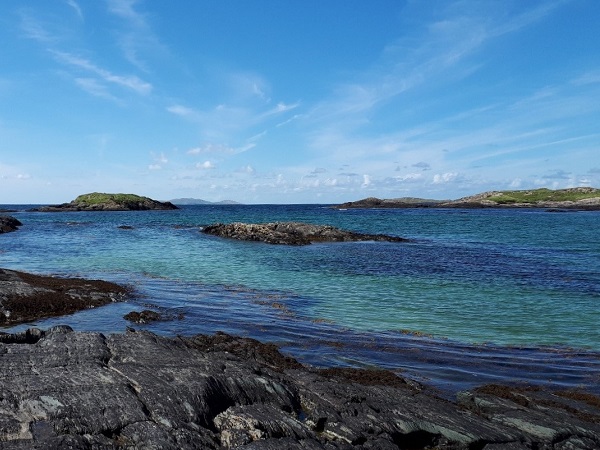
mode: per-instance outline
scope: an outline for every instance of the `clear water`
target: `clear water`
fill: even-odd
[[[442,387],[459,388],[474,382],[504,380],[552,380],[560,384],[592,386],[600,384],[600,212],[555,213],[527,210],[434,210],[424,209],[339,211],[319,205],[186,206],[177,211],[86,213],[37,213],[22,211],[12,214],[25,224],[18,232],[0,235],[0,267],[46,274],[101,278],[135,286],[137,297],[127,302],[9,329],[67,323],[77,329],[121,333],[129,324],[121,318],[126,312],[152,306],[175,318],[143,327],[165,335],[207,333],[221,330],[276,343],[302,361],[319,365],[379,365],[404,372]],[[411,238],[411,243],[338,243],[293,247],[227,240],[201,234],[200,226],[216,222],[261,222],[290,220],[332,225],[361,232],[390,234]]]

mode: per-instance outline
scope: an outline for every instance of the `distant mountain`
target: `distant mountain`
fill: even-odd
[[[177,205],[239,205],[242,204],[231,200],[225,200],[217,202],[212,202],[200,199],[190,198],[179,198],[177,199],[170,200],[170,203]]]

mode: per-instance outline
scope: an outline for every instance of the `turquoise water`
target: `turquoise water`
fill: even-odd
[[[0,267],[41,273],[101,278],[133,285],[137,296],[129,302],[34,324],[43,327],[56,323],[70,323],[74,328],[107,332],[123,331],[128,324],[121,317],[128,311],[150,306],[185,318],[149,325],[145,328],[163,334],[191,334],[221,330],[275,342],[311,363],[375,364],[426,371],[422,364],[399,357],[397,349],[443,347],[445,357],[461,348],[460,354],[476,349],[506,346],[536,348],[538,353],[579,350],[589,356],[600,350],[600,212],[555,213],[527,210],[437,210],[423,209],[339,211],[318,205],[187,206],[177,211],[89,213],[36,213],[23,211],[12,214],[25,224],[18,232],[0,235]],[[367,233],[384,233],[410,238],[411,243],[338,243],[291,247],[227,240],[201,234],[200,226],[216,222],[262,222],[292,220],[331,225]],[[340,352],[335,340],[357,344],[346,353]],[[368,350],[369,342],[379,342],[379,350]],[[416,337],[408,332],[431,337]]]

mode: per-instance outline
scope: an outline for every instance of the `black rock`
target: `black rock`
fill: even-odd
[[[366,234],[343,230],[330,226],[309,224],[297,222],[280,222],[257,224],[251,224],[235,222],[228,224],[217,223],[203,227],[202,231],[207,234],[233,239],[249,241],[257,241],[271,244],[290,245],[306,245],[316,242],[334,242],[367,241],[405,242],[409,240],[399,237],[377,234]]]
[[[0,234],[17,230],[19,226],[24,225],[20,221],[11,216],[5,215],[0,215]]]
[[[5,449],[44,449],[48,448],[97,449],[149,448],[160,449],[419,449],[600,449],[600,399],[580,393],[564,393],[491,386],[459,395],[458,403],[439,399],[415,383],[390,375],[362,373],[360,369],[324,371],[306,368],[278,353],[273,347],[253,340],[225,335],[167,338],[144,332],[110,335],[74,332],[66,326],[45,331],[32,330],[22,336],[6,334],[0,342],[0,448]]]

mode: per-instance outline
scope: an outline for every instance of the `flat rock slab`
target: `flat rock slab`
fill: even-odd
[[[77,278],[61,278],[36,275],[4,269],[0,269],[0,325],[11,325],[33,321],[43,317],[59,316],[73,313],[80,310],[97,307],[113,302],[125,300],[129,292],[128,288],[112,283],[99,280],[89,280]]]
[[[462,394],[459,404],[442,400],[428,393],[417,384],[391,375],[363,375],[357,369],[328,371],[306,368],[277,352],[273,347],[254,340],[221,334],[188,338],[164,338],[145,332],[132,332],[108,336],[97,333],[74,332],[68,327],[56,327],[47,331],[29,330],[25,340],[22,335],[7,335],[0,346],[0,449],[36,449],[59,448],[84,449],[351,449],[591,449],[600,447],[600,406],[596,397],[559,396],[548,392],[491,388]]]
[[[206,226],[201,229],[204,233],[226,238],[248,241],[257,241],[271,244],[288,245],[306,245],[317,242],[340,242],[363,241],[408,242],[408,240],[404,238],[379,234],[364,234],[340,229],[332,226],[318,225],[296,222],[281,222],[254,224],[236,222],[227,224],[219,223]]]

